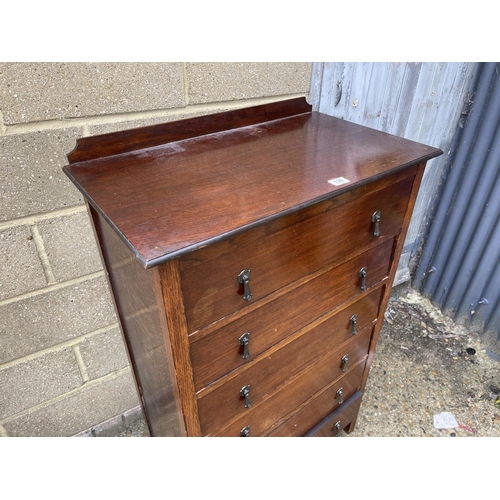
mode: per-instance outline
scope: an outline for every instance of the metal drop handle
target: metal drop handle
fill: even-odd
[[[250,385],[245,385],[240,391],[240,397],[244,398],[245,400],[245,408],[250,408],[252,404],[250,398]]]
[[[348,371],[348,364],[349,358],[348,353],[341,358],[342,367],[342,371],[344,372]]]
[[[343,388],[339,388],[336,394],[337,398],[337,401],[339,405],[343,404],[344,401],[343,396]]]
[[[248,425],[244,427],[243,427],[240,432],[240,436],[243,437],[249,437],[250,435],[250,426]]]
[[[244,347],[243,348],[243,352],[242,357],[244,359],[248,359],[250,355],[249,350],[249,346],[250,334],[251,333],[247,332],[245,333],[239,337],[239,345]]]
[[[352,326],[352,334],[355,335],[358,333],[357,326],[357,314],[353,314],[355,315],[352,315],[349,321]]]
[[[361,277],[361,282],[360,286],[362,291],[364,291],[367,289],[366,282],[367,273],[367,269],[368,268],[364,267],[360,269],[359,274],[360,279]]]
[[[373,227],[373,234],[376,238],[380,236],[380,227],[381,213],[378,209],[377,211],[373,213],[372,217]]]
[[[340,437],[340,433],[341,421],[337,421],[339,422],[336,422],[333,429],[334,431],[334,437]]]
[[[243,269],[238,275],[238,283],[243,284],[244,289],[243,298],[244,300],[249,301],[252,297],[252,293],[251,293],[249,284],[251,271],[248,269]]]

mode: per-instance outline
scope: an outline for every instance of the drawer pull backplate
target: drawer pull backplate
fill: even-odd
[[[376,238],[380,236],[380,227],[381,213],[378,209],[377,211],[373,213],[372,217],[373,227],[373,234]]]
[[[339,388],[336,394],[337,396],[337,401],[339,405],[343,404],[344,401],[343,396],[343,388]]]
[[[247,332],[245,333],[239,337],[239,345],[244,347],[243,348],[243,352],[242,357],[244,359],[248,359],[250,355],[249,350],[249,346],[250,334],[251,333]]]
[[[244,398],[245,400],[245,408],[250,408],[252,404],[250,398],[250,385],[245,385],[240,391],[240,397]]]
[[[361,282],[360,286],[362,291],[364,291],[367,289],[366,282],[367,273],[367,269],[368,268],[364,267],[360,269],[359,274],[360,279],[361,277]]]
[[[348,364],[349,358],[348,353],[341,358],[342,367],[342,371],[344,372],[348,371]]]
[[[357,314],[355,314],[351,316],[350,321],[351,326],[352,324],[352,329],[351,331],[353,335],[356,335],[358,333],[357,326]]]
[[[334,437],[340,437],[340,433],[341,421],[339,421],[335,423],[334,428]]]
[[[238,283],[243,286],[243,299],[247,301],[248,301],[252,298],[252,294],[250,290],[250,284],[249,286],[250,276],[250,270],[248,269],[243,269],[238,275]]]

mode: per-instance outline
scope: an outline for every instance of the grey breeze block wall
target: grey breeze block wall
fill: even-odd
[[[0,436],[64,436],[83,435],[94,426],[139,412],[139,402],[96,245],[82,197],[60,169],[67,163],[66,155],[75,147],[76,138],[306,95],[309,90],[312,64],[308,63],[0,63]]]

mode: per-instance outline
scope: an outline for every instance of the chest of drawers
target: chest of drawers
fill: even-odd
[[[235,111],[110,134],[80,139],[64,170],[84,195],[95,231],[147,424],[152,436],[332,436],[354,428],[394,275],[426,162],[442,151],[315,112],[304,99],[294,99]]]

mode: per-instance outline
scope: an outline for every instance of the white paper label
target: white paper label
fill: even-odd
[[[342,177],[338,177],[327,181],[335,186],[339,186],[351,182],[347,179]]]

